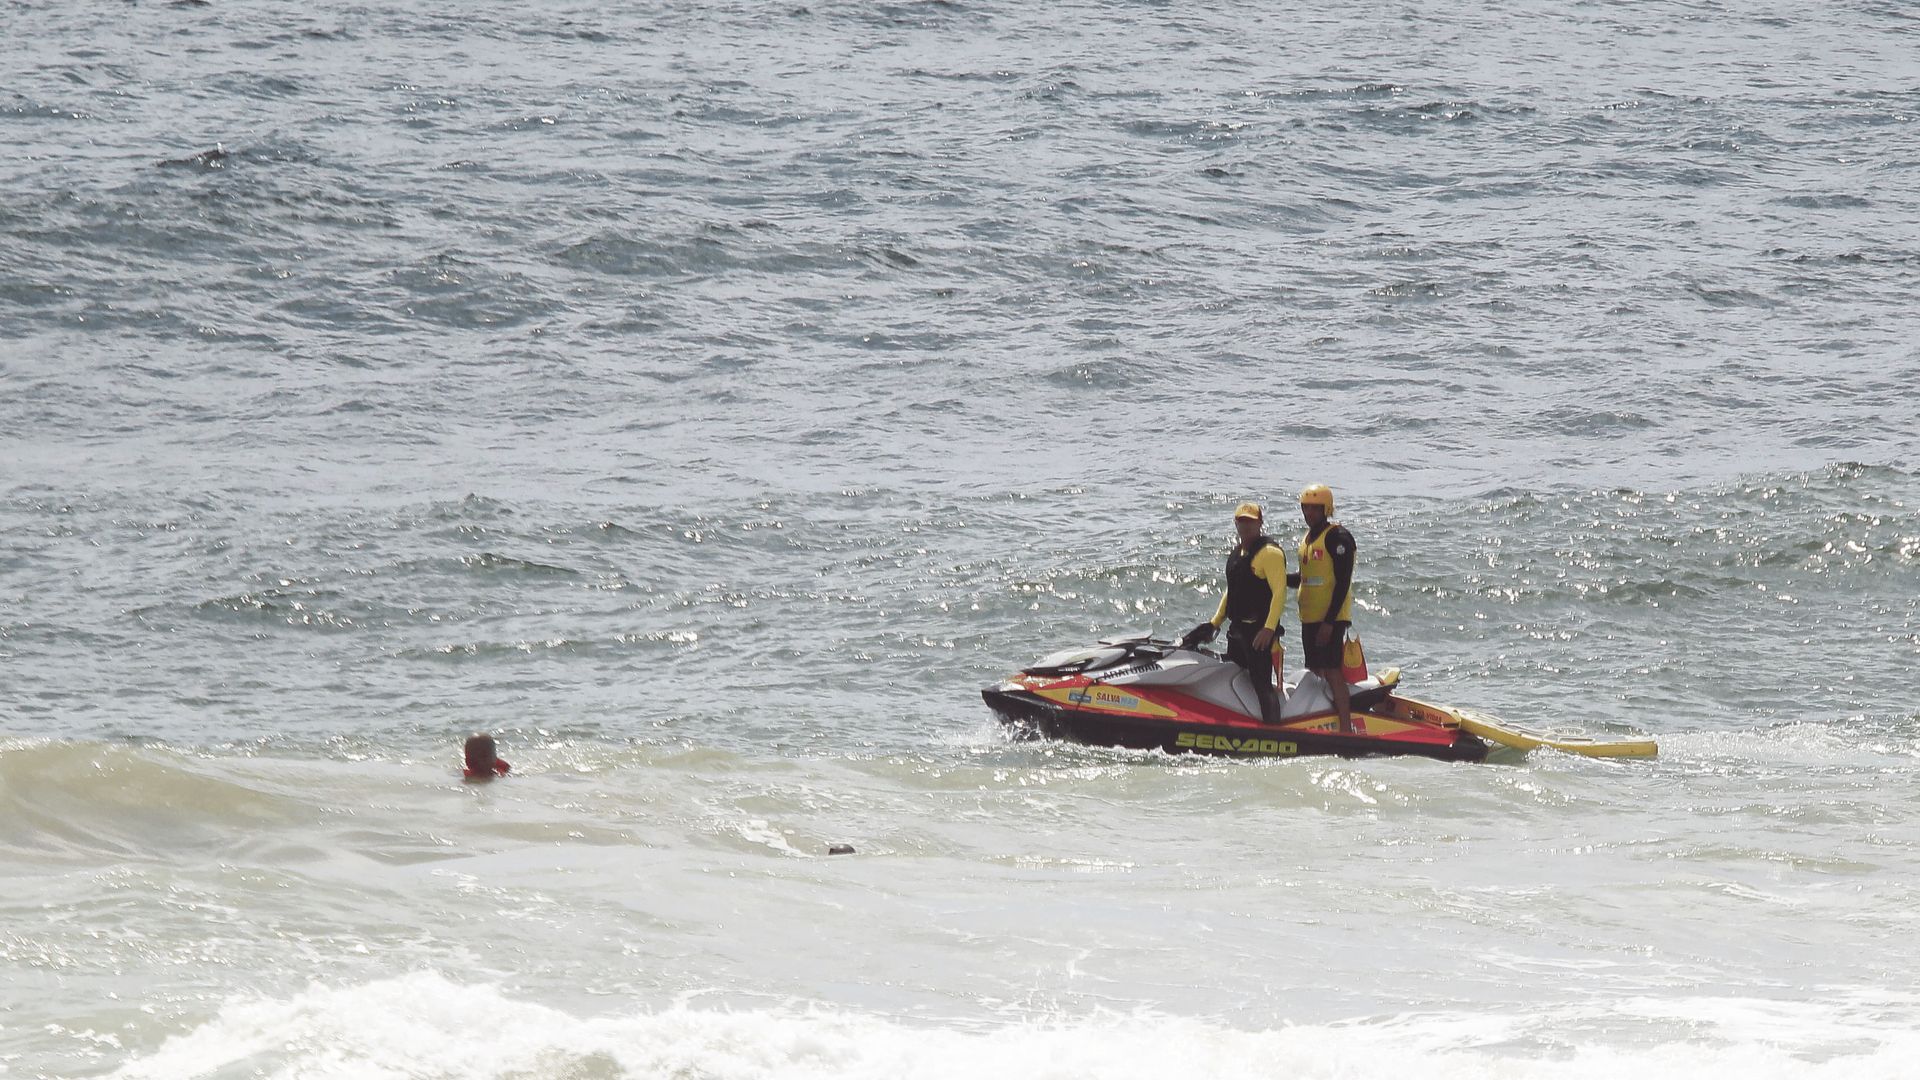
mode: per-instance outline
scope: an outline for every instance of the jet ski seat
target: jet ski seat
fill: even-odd
[[[1308,671],[1293,687],[1285,688],[1285,697],[1280,714],[1282,719],[1291,719],[1334,709],[1327,685],[1316,675]],[[1349,684],[1349,705],[1353,711],[1362,711],[1379,703],[1396,688],[1400,678],[1399,668],[1389,668],[1361,682]]]

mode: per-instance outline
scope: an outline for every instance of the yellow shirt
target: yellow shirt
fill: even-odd
[[[1351,583],[1338,612],[1330,615],[1328,610],[1331,605],[1336,582],[1333,562],[1326,545],[1327,538],[1339,528],[1338,523],[1331,522],[1310,543],[1303,539],[1299,546],[1300,576],[1298,611],[1303,624],[1324,621],[1350,622],[1353,593]]]

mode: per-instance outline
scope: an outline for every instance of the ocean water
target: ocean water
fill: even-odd
[[[1422,1077],[1847,1079],[1920,1077],[1920,315],[1920,20],[1902,4],[1515,0],[1451,9],[1146,2],[440,3],[11,3],[0,8],[0,1076],[126,1078]],[[1656,736],[1654,762],[1184,759],[1006,738],[977,690],[1042,653],[1119,631],[1180,632],[1213,611],[1236,502],[1263,499],[1283,539],[1299,487],[1329,482],[1360,545],[1357,631],[1414,694],[1576,734]],[[458,781],[460,741],[494,731],[514,774],[489,786]]]

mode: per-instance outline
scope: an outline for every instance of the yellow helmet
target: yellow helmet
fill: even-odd
[[[1333,493],[1329,487],[1323,484],[1316,483],[1308,486],[1301,492],[1299,500],[1302,505],[1317,505],[1322,507],[1328,515],[1332,515],[1334,508]]]

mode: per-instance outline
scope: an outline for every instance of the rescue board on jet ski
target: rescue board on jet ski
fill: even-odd
[[[1263,720],[1246,674],[1216,654],[1142,637],[1104,640],[1096,647],[1053,654],[983,692],[983,700],[1009,725],[1026,734],[1096,745],[1235,756],[1364,755],[1414,755],[1454,761],[1484,761],[1493,745],[1524,751],[1544,746],[1589,756],[1646,757],[1655,753],[1652,740],[1610,743],[1536,735],[1509,728],[1476,713],[1398,695],[1399,673],[1395,668],[1350,688],[1353,729],[1343,732],[1330,708]],[[1289,698],[1291,708],[1304,699]]]
[[[1647,738],[1601,741],[1589,738],[1540,734],[1509,726],[1490,717],[1466,710],[1454,710],[1458,715],[1461,728],[1488,741],[1523,752],[1543,748],[1594,758],[1655,758],[1658,753],[1657,741]]]

